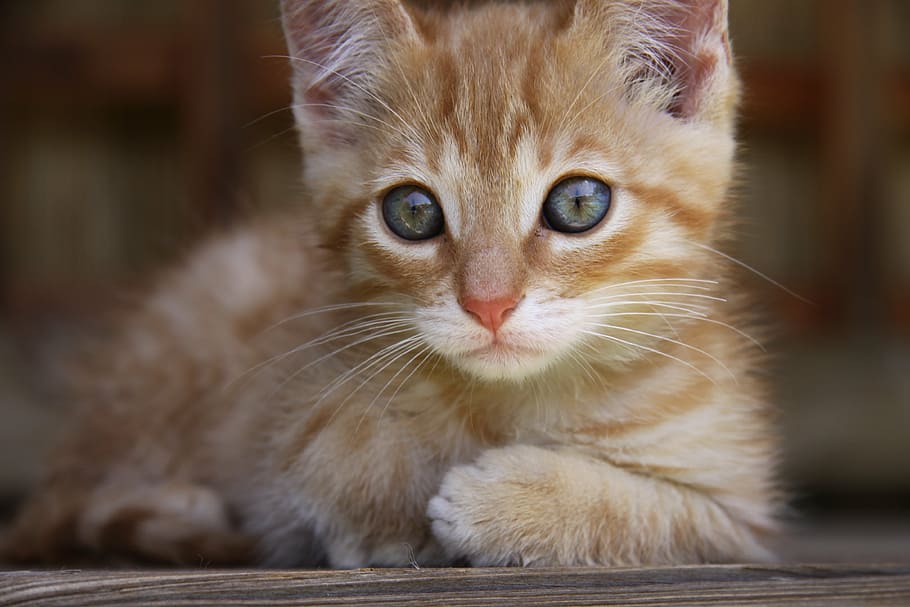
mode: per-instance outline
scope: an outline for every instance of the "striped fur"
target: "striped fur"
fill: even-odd
[[[750,315],[721,258],[710,251],[725,237],[734,167],[734,115],[738,89],[726,33],[726,3],[719,0],[602,0],[401,4],[398,0],[283,0],[307,196],[290,216],[263,221],[212,241],[170,274],[123,321],[118,337],[84,363],[75,381],[78,426],[8,541],[7,554],[20,560],[54,561],[114,554],[178,562],[246,562],[282,566],[324,562],[337,567],[450,563],[465,558],[477,565],[626,565],[765,560],[776,506],[770,409],[753,371],[762,359],[747,334]],[[541,219],[541,204],[554,184],[576,174],[598,178],[613,187],[613,205],[605,221],[589,232],[569,236],[549,229]],[[432,191],[444,210],[445,234],[432,240],[406,243],[384,225],[379,202],[395,186],[417,183]],[[507,297],[519,302],[495,335],[475,321],[461,302]]]

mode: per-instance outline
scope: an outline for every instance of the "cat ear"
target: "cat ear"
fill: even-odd
[[[306,133],[345,139],[345,121],[356,121],[366,110],[362,107],[376,101],[375,79],[387,62],[392,46],[408,36],[417,36],[414,24],[399,0],[281,0],[283,24],[293,72],[294,114]]]
[[[576,7],[576,22],[602,23],[610,39],[610,52],[616,53],[623,75],[631,94],[682,119],[716,120],[730,117],[739,91],[733,69],[728,30],[728,0],[642,0],[605,3],[600,0],[578,0]]]

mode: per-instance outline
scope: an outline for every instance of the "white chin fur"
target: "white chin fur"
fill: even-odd
[[[583,324],[584,308],[581,302],[555,298],[530,291],[509,317],[495,338],[462,310],[453,298],[430,308],[419,309],[416,315],[417,327],[429,344],[455,367],[469,375],[483,380],[516,382],[544,372],[574,347],[578,334],[577,328]]]
[[[582,302],[546,296],[546,292],[529,292],[505,323],[496,338],[463,311],[453,298],[439,305],[417,311],[417,327],[429,343],[455,367],[469,375],[483,380],[516,382],[544,372],[572,348],[578,334],[577,328],[583,324],[584,308]]]
[[[457,355],[453,361],[456,366],[477,378],[492,381],[519,381],[542,372],[552,364],[552,358],[542,353],[533,353],[509,351],[491,351],[482,353]]]

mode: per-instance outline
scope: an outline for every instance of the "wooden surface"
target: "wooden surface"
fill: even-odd
[[[263,605],[310,605],[459,606],[492,605],[525,607],[591,605],[819,605],[910,606],[910,565],[874,566],[800,566],[722,566],[645,569],[449,569],[322,571],[16,571],[0,572],[0,605],[82,606],[125,605]]]

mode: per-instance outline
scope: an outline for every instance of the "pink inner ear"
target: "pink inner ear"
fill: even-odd
[[[722,61],[730,63],[731,57],[727,32],[726,13],[726,2],[722,0],[696,0],[684,3],[675,12],[673,23],[677,23],[671,44],[680,49],[680,53],[675,62],[675,69],[677,76],[677,84],[682,88],[670,109],[671,113],[680,117],[691,117],[697,113],[705,95],[710,93],[706,90]]]
[[[337,3],[328,1],[306,0],[282,0],[284,29],[291,56],[307,59],[316,63],[324,64],[331,53],[337,46],[344,31],[352,25],[341,23],[337,18]]]
[[[702,52],[697,55],[691,57],[680,77],[680,82],[682,89],[670,109],[672,115],[684,118],[691,117],[697,113],[704,94],[706,93],[705,88],[718,66],[718,57],[716,53],[708,52]]]
[[[725,0],[651,0],[643,3],[642,12],[650,13],[649,18],[635,17],[641,28],[632,37],[632,61],[641,66],[641,72],[632,75],[635,81],[640,75],[662,86],[673,87],[676,91],[673,100],[666,109],[674,116],[688,118],[697,114],[702,108],[715,74],[725,61],[728,65],[731,61],[727,33]]]
[[[331,83],[325,81],[306,90],[296,102],[306,104],[305,111],[308,118],[304,127],[317,133],[322,140],[332,143],[345,144],[354,143],[355,139],[349,129],[345,129],[346,119],[336,107],[338,103],[339,91],[333,91]]]
[[[352,125],[358,123],[368,107],[373,78],[386,62],[386,56],[398,38],[412,31],[412,25],[399,0],[282,0],[283,20],[293,71],[294,102],[299,105],[297,115],[305,134],[311,133],[334,142],[349,142],[356,139]]]

